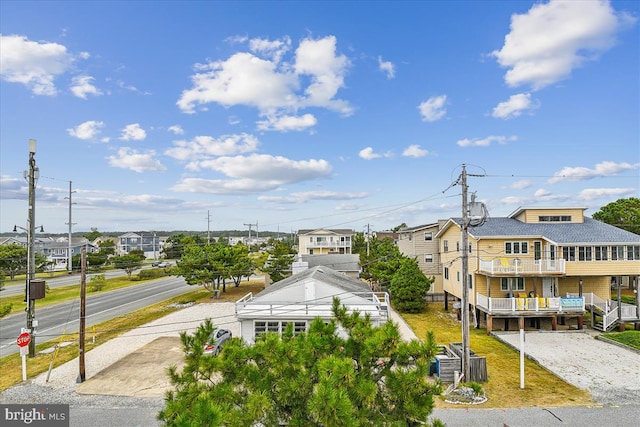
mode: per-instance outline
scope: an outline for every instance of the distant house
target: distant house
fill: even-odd
[[[71,249],[71,259],[75,255],[80,254],[83,247],[86,248],[87,253],[97,252],[100,247],[90,242],[85,238],[72,238],[70,246],[67,237],[51,238],[53,237],[36,237],[33,242],[34,252],[44,255],[49,263],[52,263],[49,267],[51,271],[64,271],[68,269],[69,252]],[[27,237],[17,237],[4,238],[0,241],[0,245],[17,244],[27,248],[28,244]]]
[[[435,279],[430,288],[429,294],[442,295],[443,291],[442,270],[441,266],[439,240],[435,238],[440,228],[446,222],[444,220],[437,223],[433,223],[412,227],[405,228],[398,231],[398,235],[397,246],[400,252],[405,256],[416,259],[419,267],[425,276],[434,278]]]
[[[573,321],[582,329],[584,316],[587,311],[602,317],[601,329],[609,329],[618,322],[634,322],[640,325],[640,318],[637,306],[624,304],[618,306],[616,301],[611,301],[611,288],[612,276],[621,279],[637,289],[640,276],[640,236],[584,216],[584,208],[520,208],[507,217],[487,218],[483,225],[468,227],[469,244],[467,248],[461,248],[461,220],[453,218],[447,221],[435,236],[439,240],[444,292],[462,298],[462,286],[461,251],[468,250],[468,273],[469,303],[476,311],[476,319],[485,322],[489,333],[495,325],[494,319],[503,319],[505,330],[513,320],[523,329],[526,318],[539,326],[548,324],[551,329],[557,329],[558,322]]]
[[[91,253],[98,252],[100,248],[85,238],[72,238],[70,246],[67,236],[54,239],[42,240],[35,245],[36,251],[45,255],[48,261],[52,263],[51,268],[54,271],[63,271],[68,270],[69,251],[71,251],[71,260],[76,255],[80,254],[83,247],[87,253]]]
[[[298,254],[303,255],[347,254],[352,254],[352,243],[355,232],[350,229],[303,229],[298,231]]]
[[[376,326],[388,321],[388,294],[379,292],[372,292],[366,283],[326,267],[319,266],[306,270],[275,283],[256,295],[248,294],[236,303],[236,315],[241,324],[241,335],[246,342],[253,343],[262,334],[268,332],[282,333],[289,323],[293,325],[294,333],[306,331],[310,322],[318,317],[326,321],[333,319],[332,308],[333,298],[338,297],[342,305],[345,305],[350,312],[355,311],[369,315],[372,323]]]
[[[164,241],[154,233],[149,232],[147,233],[136,233],[130,232],[119,236],[116,251],[116,255],[123,255],[128,254],[133,250],[141,250],[144,254],[146,258],[157,259],[162,249],[162,244]]]

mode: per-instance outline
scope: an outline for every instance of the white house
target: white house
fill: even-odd
[[[372,292],[367,284],[324,266],[318,266],[306,270],[273,284],[256,295],[250,293],[236,302],[236,314],[241,326],[241,336],[248,343],[252,344],[259,335],[268,332],[282,333],[290,322],[294,325],[294,333],[306,331],[310,322],[318,317],[326,321],[333,319],[332,308],[333,298],[338,297],[342,305],[346,306],[349,312],[358,311],[363,315],[368,314],[373,325],[379,326],[388,320],[388,294],[381,292]]]

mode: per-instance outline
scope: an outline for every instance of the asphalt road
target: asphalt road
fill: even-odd
[[[485,426],[498,427],[542,427],[560,426],[567,427],[600,426],[637,427],[640,405],[626,405],[615,407],[567,407],[545,408],[536,407],[526,408],[484,409],[479,408],[435,409],[431,417],[440,419],[449,427]],[[72,405],[70,409],[70,427],[104,427],[104,420],[109,420],[110,425],[147,427],[154,427],[162,425],[155,418],[157,414],[163,407],[163,403],[159,398],[157,401],[137,408],[127,407],[107,408],[85,407],[81,405]]]
[[[88,327],[110,319],[193,290],[181,277],[175,277],[171,276],[108,292],[93,294],[88,294],[86,306],[86,326]],[[52,340],[63,334],[78,330],[79,322],[80,302],[78,298],[72,301],[39,308],[36,301],[35,313],[38,324],[36,338],[36,343]],[[0,319],[0,358],[19,351],[16,340],[22,328],[26,326],[26,314],[20,313]]]
[[[80,286],[81,278],[80,273],[71,275],[52,277],[37,277],[40,279],[44,279],[48,287],[52,289],[65,286],[76,285]],[[0,291],[0,298],[18,295],[24,295],[25,291],[25,283],[21,283],[15,284],[6,285],[4,290]],[[97,273],[91,273],[87,274],[87,283],[89,283],[90,277],[97,274],[104,274],[106,279],[124,276],[127,274],[122,270],[108,270],[108,271]],[[150,267],[142,267],[145,268],[152,268]]]

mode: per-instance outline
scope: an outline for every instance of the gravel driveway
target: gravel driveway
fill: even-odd
[[[525,353],[532,359],[572,385],[590,392],[594,401],[605,405],[637,404],[640,400],[640,354],[628,349],[596,339],[599,334],[590,330],[583,331],[525,332]],[[497,332],[493,335],[515,348],[519,350],[520,340],[519,332]]]

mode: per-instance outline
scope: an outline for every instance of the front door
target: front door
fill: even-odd
[[[546,298],[555,297],[555,279],[552,277],[543,277],[542,290],[542,296]]]

